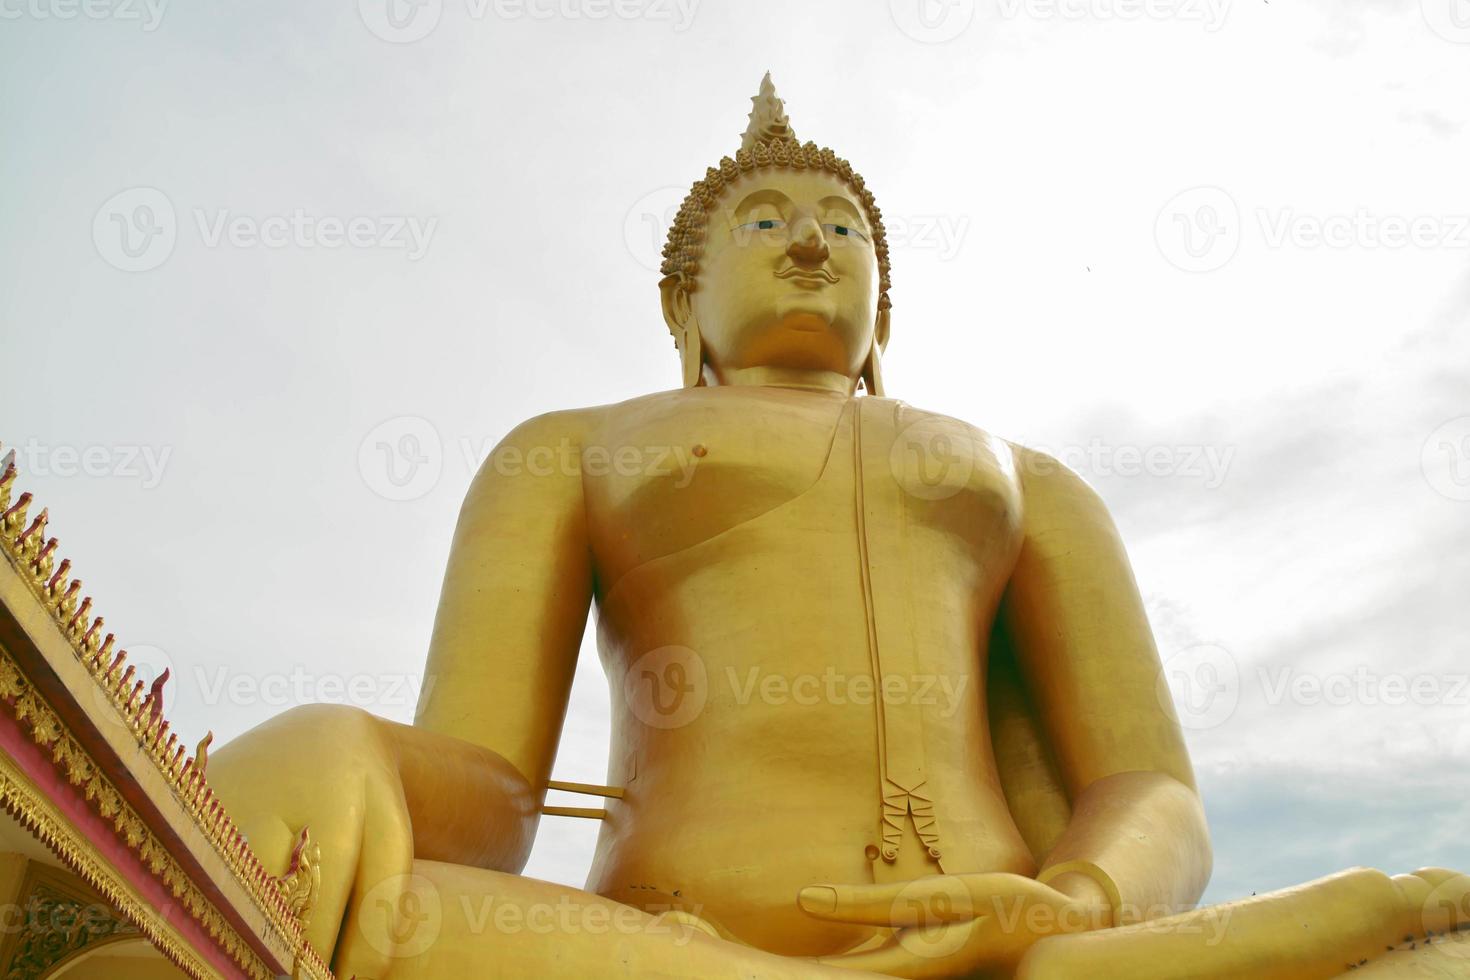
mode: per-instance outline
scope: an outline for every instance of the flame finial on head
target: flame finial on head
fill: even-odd
[[[784,109],[784,101],[777,97],[771,74],[767,71],[762,80],[759,93],[751,98],[753,107],[749,115],[749,124],[742,136],[741,149],[751,152],[758,143],[774,139],[796,140],[796,136]]]

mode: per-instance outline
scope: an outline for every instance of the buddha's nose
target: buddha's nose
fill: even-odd
[[[790,243],[787,251],[789,257],[796,261],[806,263],[823,263],[828,258],[830,251],[820,225],[813,216],[805,216],[798,219],[792,227]]]

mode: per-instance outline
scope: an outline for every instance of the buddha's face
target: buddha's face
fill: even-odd
[[[865,212],[854,193],[838,178],[825,172],[772,170],[750,173],[725,188],[719,205],[711,214],[696,289],[686,299],[700,329],[708,380],[720,384],[734,371],[751,368],[775,368],[838,373],[856,380],[873,342],[878,300],[878,265]]]

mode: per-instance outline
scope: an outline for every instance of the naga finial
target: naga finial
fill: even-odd
[[[762,80],[759,93],[751,99],[753,107],[749,115],[749,124],[742,137],[742,150],[751,151],[759,143],[775,139],[795,140],[796,136],[784,109],[784,101],[777,97],[771,74],[767,71]]]

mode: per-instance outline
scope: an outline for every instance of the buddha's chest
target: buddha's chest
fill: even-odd
[[[630,571],[649,562],[688,551],[714,539],[758,532],[761,549],[801,554],[816,548],[832,553],[835,541],[849,540],[854,550],[893,568],[898,560],[916,574],[957,575],[982,567],[993,572],[1014,556],[1020,521],[1020,497],[1007,446],[977,429],[885,399],[841,397],[765,389],[751,391],[695,389],[640,402],[614,418],[583,451],[589,523],[600,587],[604,592]]]

